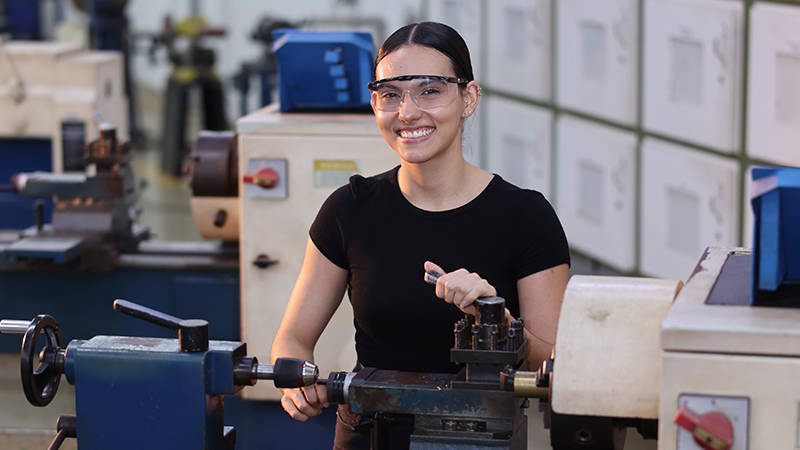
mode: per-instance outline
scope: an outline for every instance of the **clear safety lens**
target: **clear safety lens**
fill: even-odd
[[[458,78],[431,76],[406,76],[381,80],[371,83],[368,87],[372,90],[374,105],[378,110],[390,112],[398,111],[408,95],[420,109],[430,109],[444,106],[452,102],[458,95],[458,83],[467,81]]]

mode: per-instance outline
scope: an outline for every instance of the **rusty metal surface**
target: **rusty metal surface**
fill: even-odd
[[[451,389],[451,383],[454,375],[448,374],[419,373],[375,370],[364,376],[359,375],[354,378],[349,387],[349,403],[354,412],[387,412],[426,415],[447,416],[459,416],[481,418],[512,419],[517,416],[522,400],[516,398],[512,392],[497,390],[485,390]]]

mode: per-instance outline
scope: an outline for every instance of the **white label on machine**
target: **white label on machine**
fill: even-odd
[[[337,188],[348,183],[351,176],[360,172],[359,167],[361,163],[357,160],[314,160],[314,187],[319,188]]]

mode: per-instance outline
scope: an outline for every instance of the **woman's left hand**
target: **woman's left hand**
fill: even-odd
[[[453,304],[458,307],[467,314],[475,315],[475,308],[472,304],[478,297],[489,297],[498,295],[495,288],[476,273],[472,273],[463,268],[446,274],[443,269],[436,264],[430,261],[426,261],[424,265],[425,271],[437,272],[443,275],[438,278],[435,289],[436,295],[449,303]]]

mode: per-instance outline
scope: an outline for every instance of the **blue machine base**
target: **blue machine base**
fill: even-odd
[[[235,427],[237,438],[234,450],[280,450],[284,449],[329,450],[333,447],[335,429],[337,421],[336,404],[324,409],[321,414],[303,423],[291,418],[283,409],[279,401],[254,401],[244,400],[238,396],[224,396],[224,409],[225,425]],[[261,383],[269,381],[258,381]]]
[[[89,339],[97,335],[118,335],[175,338],[175,332],[114,311],[112,305],[114,299],[123,298],[181,318],[197,318],[209,321],[211,339],[239,341],[240,337],[239,305],[240,291],[238,270],[139,269],[123,268],[111,273],[53,273],[0,271],[0,318],[29,320],[40,314],[49,314],[58,321],[66,344],[74,339]],[[326,450],[332,448],[337,417],[335,404],[325,409],[321,415],[304,422],[292,419],[277,401],[245,401],[239,396],[224,396],[224,424],[236,428],[236,450],[264,450],[294,448]],[[20,335],[0,334],[0,352],[19,354],[22,340]],[[260,383],[271,383],[263,379]]]

